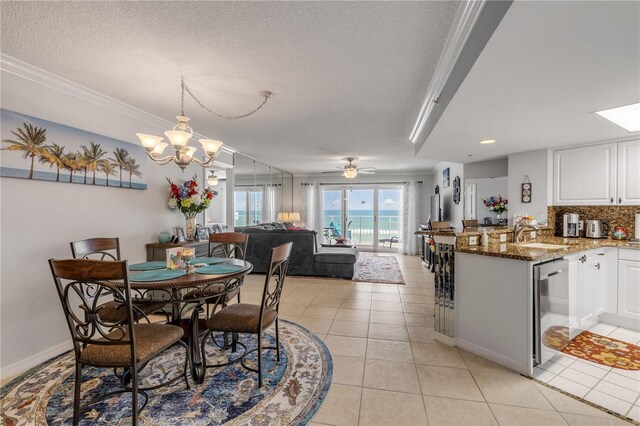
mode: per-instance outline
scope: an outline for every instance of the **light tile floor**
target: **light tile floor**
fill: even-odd
[[[557,354],[550,360],[535,368],[534,374],[535,378],[572,394],[638,421],[640,421],[640,371],[631,371],[608,367],[603,365],[577,358],[567,354]],[[640,344],[640,332],[601,323],[591,328],[591,332],[638,345]]]
[[[407,285],[359,283],[341,280],[288,277],[285,284],[281,306],[281,317],[298,323],[317,333],[326,343],[334,359],[333,383],[323,405],[312,420],[312,424],[337,425],[516,425],[527,424],[598,425],[629,424],[614,417],[466,351],[441,344],[433,340],[433,277],[421,264],[419,257],[396,255]],[[242,294],[243,302],[259,303],[264,277],[259,275],[248,276]],[[606,395],[608,385],[596,389]],[[624,387],[621,381],[610,384]]]

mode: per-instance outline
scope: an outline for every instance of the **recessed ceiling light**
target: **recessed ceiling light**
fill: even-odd
[[[480,144],[492,144],[496,142],[496,140],[491,139],[488,139],[480,141]]]
[[[620,127],[621,127],[629,132],[636,132],[640,131],[640,103],[638,103],[629,105],[610,109],[596,112],[597,114]]]

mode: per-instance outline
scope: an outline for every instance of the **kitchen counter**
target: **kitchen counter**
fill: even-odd
[[[559,237],[545,237],[523,243],[497,243],[491,242],[488,247],[477,246],[457,247],[457,252],[528,261],[538,261],[561,257],[565,255],[596,249],[603,247],[619,247],[640,249],[640,244],[623,241],[608,239],[565,238]],[[539,248],[525,247],[522,245],[531,243],[553,244],[560,245],[567,245],[567,248],[557,249],[547,249]]]

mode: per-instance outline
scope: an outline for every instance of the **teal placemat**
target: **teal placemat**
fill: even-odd
[[[132,271],[142,271],[162,269],[166,268],[166,262],[164,261],[154,261],[152,262],[148,262],[140,263],[129,265],[129,270]]]
[[[216,257],[202,257],[198,258],[195,258],[190,261],[191,264],[205,263],[209,265],[226,262],[224,261],[228,260],[226,258]]]
[[[131,281],[140,282],[162,281],[167,280],[174,279],[182,276],[186,274],[184,270],[179,269],[173,270],[161,269],[163,270],[149,270],[132,275],[130,278]]]
[[[215,264],[217,265],[211,265],[204,267],[197,268],[195,271],[196,273],[208,275],[222,274],[236,272],[243,270],[244,268],[243,266],[235,265]]]

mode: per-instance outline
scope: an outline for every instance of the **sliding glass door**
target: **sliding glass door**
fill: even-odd
[[[234,203],[235,209],[234,226],[242,227],[243,226],[253,225],[262,222],[262,217],[263,193],[261,189],[247,188],[238,187],[234,192]]]
[[[323,186],[323,222],[325,243],[334,243],[336,238],[344,237],[362,249],[377,251],[382,249],[389,250],[398,250],[402,220],[402,213],[401,204],[403,187],[386,185],[356,186],[358,187]]]

